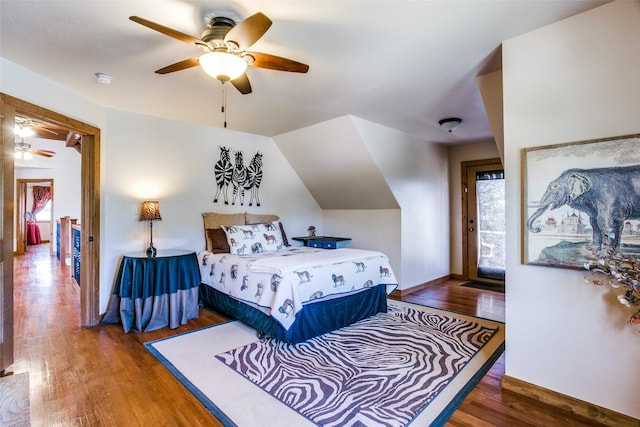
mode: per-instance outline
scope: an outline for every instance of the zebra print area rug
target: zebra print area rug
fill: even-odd
[[[431,401],[492,336],[496,330],[479,324],[417,309],[390,305],[389,313],[382,313],[351,326],[297,345],[284,344],[272,339],[264,340],[215,356],[221,361],[288,406],[318,425],[327,426],[364,425],[405,426]]]
[[[442,425],[503,351],[504,329],[500,323],[391,300],[389,313],[380,314],[338,331],[295,345],[282,344],[268,339],[260,342],[252,329],[238,322],[231,322],[145,344],[185,386],[197,396],[225,426],[280,426],[284,425],[309,426],[373,426]]]

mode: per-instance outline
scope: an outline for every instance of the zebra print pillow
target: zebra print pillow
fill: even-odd
[[[227,238],[231,254],[240,255],[247,255],[270,251],[282,250],[284,247],[283,238],[277,221],[268,223],[249,225],[242,225],[222,226]]]

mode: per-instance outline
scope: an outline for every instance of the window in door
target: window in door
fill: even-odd
[[[504,281],[505,275],[505,191],[504,171],[500,170],[482,171],[476,172],[476,193],[478,217],[477,222],[477,238],[479,242],[479,248],[477,274],[479,278]]]
[[[481,161],[463,162],[464,197],[463,218],[466,230],[463,236],[465,277],[470,280],[504,284],[506,263],[505,256],[505,186],[504,173],[499,158]]]

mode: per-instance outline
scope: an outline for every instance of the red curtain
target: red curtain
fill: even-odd
[[[36,214],[44,209],[44,208],[51,198],[50,187],[33,186],[33,205],[31,213],[33,218],[35,219]]]

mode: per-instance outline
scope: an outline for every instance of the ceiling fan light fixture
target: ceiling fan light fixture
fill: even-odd
[[[31,145],[26,143],[23,141],[15,143],[15,150],[14,155],[15,159],[24,160],[28,160],[32,158]]]
[[[462,120],[463,119],[451,117],[453,118],[447,118],[439,120],[439,125],[448,132],[451,133],[461,124]]]
[[[14,130],[15,135],[16,135],[23,138],[26,137],[34,136],[35,135],[35,131],[29,126],[24,125],[16,124]]]
[[[241,58],[235,55],[223,52],[210,52],[203,55],[199,58],[199,62],[202,68],[211,76],[223,82],[236,79],[246,71],[247,67],[247,63]]]

